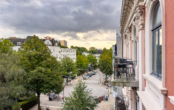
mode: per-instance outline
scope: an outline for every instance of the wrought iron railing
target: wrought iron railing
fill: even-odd
[[[116,61],[115,59],[114,70],[114,79],[122,79],[131,80],[135,80],[135,67],[136,61],[133,61],[125,59],[117,59]]]

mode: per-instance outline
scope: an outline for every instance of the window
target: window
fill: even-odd
[[[136,66],[137,64],[137,59],[138,61],[137,56],[137,44],[136,31],[136,27],[134,25],[134,58]]]
[[[21,42],[17,42],[17,45],[21,45]]]
[[[155,8],[153,16],[152,31],[152,75],[153,75],[158,78],[161,79],[162,77],[162,21],[161,8],[159,3],[158,2]]]

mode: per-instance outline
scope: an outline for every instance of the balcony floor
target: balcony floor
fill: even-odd
[[[114,75],[115,74],[112,75],[111,84],[112,86],[116,86],[127,87],[139,87],[139,81],[134,80],[136,79],[132,79],[130,78],[131,79],[127,78],[129,79],[123,78],[116,78],[115,80]]]

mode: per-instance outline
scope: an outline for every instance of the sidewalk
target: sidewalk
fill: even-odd
[[[109,94],[109,96],[108,101],[104,101],[104,100],[99,103],[97,108],[94,110],[114,110],[115,101],[115,97],[114,99],[113,94]]]
[[[112,94],[109,94],[109,98],[108,101],[103,101],[97,105],[99,106],[94,110],[115,110],[115,98],[113,96],[113,91],[112,89]],[[122,88],[123,87],[117,87],[118,93],[117,91],[118,96],[121,95],[119,96],[123,95]]]

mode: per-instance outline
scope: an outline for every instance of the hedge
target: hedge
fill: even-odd
[[[32,98],[34,97],[31,98],[33,99],[26,100],[21,102],[17,102],[19,103],[15,106],[13,106],[12,110],[20,110],[18,109],[22,108],[22,110],[27,110],[34,106],[34,105],[38,104],[38,102],[37,97]]]

